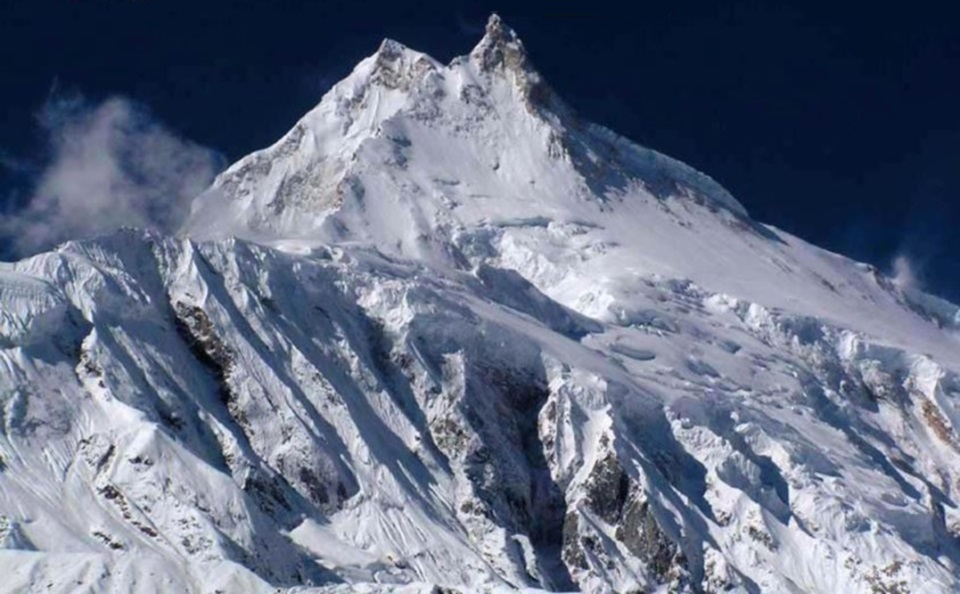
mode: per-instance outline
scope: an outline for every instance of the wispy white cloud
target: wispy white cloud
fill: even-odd
[[[892,262],[893,276],[893,280],[896,285],[902,289],[920,289],[920,282],[916,265],[906,254],[902,253],[894,257]]]
[[[223,158],[215,151],[179,137],[156,120],[145,107],[123,98],[110,98],[94,106],[78,97],[51,97],[38,115],[38,124],[48,141],[49,159],[34,172],[28,198],[21,209],[0,219],[0,232],[20,255],[32,253],[68,239],[89,237],[123,226],[145,227],[167,231],[175,230],[188,210],[191,200],[208,186],[223,163]],[[5,159],[0,165],[9,168],[16,163],[22,171],[22,162]]]

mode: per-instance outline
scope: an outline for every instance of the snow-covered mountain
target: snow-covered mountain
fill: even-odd
[[[477,48],[446,66],[388,39],[278,142],[233,164],[197,201],[179,238],[128,229],[0,267],[0,591],[263,592],[308,586],[331,591],[449,592],[520,588],[601,592],[784,592],[938,593],[960,591],[960,379],[960,317],[957,306],[897,285],[874,270],[752,220],[741,205],[707,175],[578,118],[541,79],[514,33],[494,16]]]

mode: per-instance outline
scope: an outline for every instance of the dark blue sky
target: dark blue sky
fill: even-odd
[[[925,287],[960,302],[960,13],[947,2],[898,4],[855,2],[818,6],[809,2],[639,2],[629,11],[620,3],[585,2],[559,9],[557,3],[391,2],[107,0],[93,1],[0,0],[0,157],[42,162],[44,146],[34,116],[53,87],[97,100],[120,94],[146,104],[160,120],[185,137],[220,150],[231,160],[273,142],[384,37],[391,37],[444,61],[467,52],[478,39],[489,11],[496,9],[520,35],[542,73],[566,100],[588,117],[646,145],[686,161],[722,182],[760,221],[769,222],[823,246],[886,268],[894,256],[903,252],[915,263]],[[14,190],[29,183],[29,173],[0,169],[0,198],[12,209]]]

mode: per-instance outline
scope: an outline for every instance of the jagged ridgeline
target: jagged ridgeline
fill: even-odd
[[[960,354],[956,305],[895,285],[876,271],[755,221],[731,195],[703,173],[583,120],[548,87],[514,32],[494,15],[476,49],[446,65],[388,39],[275,144],[234,163],[197,200],[181,235],[169,237],[128,229],[0,267],[0,591],[249,592],[461,592],[531,589],[597,592],[784,592],[957,592]]]

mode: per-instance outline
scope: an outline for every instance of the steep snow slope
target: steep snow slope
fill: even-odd
[[[960,590],[957,491],[960,487],[958,309],[946,301],[900,289],[875,271],[751,220],[741,205],[706,175],[581,120],[553,94],[533,68],[514,33],[493,16],[478,47],[448,66],[387,40],[277,143],[234,164],[198,200],[180,239],[128,230],[0,267],[0,591],[270,591],[275,587],[427,591],[435,584],[464,589],[531,587],[550,590],[736,592],[947,592]]]

